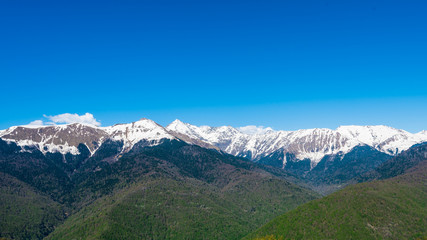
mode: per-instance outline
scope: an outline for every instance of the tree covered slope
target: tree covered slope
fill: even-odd
[[[104,195],[72,216],[51,234],[47,239],[115,239],[119,238],[134,239],[238,239],[244,236],[270,219],[316,197],[311,191],[290,183],[259,168],[251,162],[228,155],[224,155],[216,151],[172,141],[156,147],[137,149],[124,156],[118,162],[111,164],[97,163],[89,168],[101,169],[81,179],[78,185],[80,192],[88,191],[92,193],[102,189],[109,189],[108,193]]]
[[[424,154],[417,154],[424,148],[421,146],[408,150],[405,156],[418,157],[418,165],[406,170],[404,174],[392,178],[357,184],[349,186],[324,198],[312,201],[274,219],[253,233],[246,237],[246,239],[415,239],[419,238],[423,239],[427,237],[427,162]],[[396,162],[400,161],[407,162],[406,158],[398,157],[389,161]],[[389,171],[394,171],[392,167]]]
[[[265,223],[270,219],[313,199],[318,198],[317,193],[289,182],[285,173],[264,166],[260,166],[248,160],[175,140],[166,140],[159,145],[147,147],[145,143],[136,144],[130,152],[123,154],[119,152],[122,142],[112,141],[104,143],[94,155],[85,157],[69,158],[58,155],[43,154],[35,148],[24,152],[15,144],[0,141],[1,153],[0,158],[1,172],[11,180],[2,182],[7,191],[1,191],[3,216],[18,220],[19,224],[13,226],[5,219],[0,226],[0,236],[15,239],[41,239],[50,234],[47,239],[114,239],[126,237],[128,239],[152,238],[159,239],[239,239]],[[19,195],[19,191],[7,190],[13,186],[13,180],[25,187],[27,193]]]
[[[0,172],[0,231],[0,237],[15,239],[40,239],[49,233],[66,218],[66,212],[62,205],[54,201],[49,197],[36,190],[27,184],[9,175]]]

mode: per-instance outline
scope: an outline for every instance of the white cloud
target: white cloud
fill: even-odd
[[[97,126],[100,126],[101,124],[100,122],[96,120],[92,114],[88,113],[81,115],[76,114],[64,113],[65,114],[54,115],[56,116],[52,116],[42,115],[47,119],[51,121],[47,122],[42,120],[35,120],[24,126],[30,127],[34,127],[62,124],[79,123]]]
[[[63,114],[56,115],[54,116],[50,116],[44,115],[44,117],[50,120],[52,125],[53,124],[60,124],[79,123],[92,125],[96,126],[100,126],[102,124],[98,121],[97,121],[91,113],[87,113],[83,115],[65,113]]]
[[[250,125],[249,126],[239,127],[238,130],[243,133],[252,135],[257,134],[264,134],[268,132],[269,131],[273,131],[273,129],[269,127],[260,126]]]
[[[36,120],[31,122],[27,125],[32,126],[43,126],[44,124],[42,120]]]
[[[21,126],[29,128],[36,128],[44,126],[46,126],[46,124],[41,120],[37,120],[30,122],[31,123],[25,125],[21,125]]]

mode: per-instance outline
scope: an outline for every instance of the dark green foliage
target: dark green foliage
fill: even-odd
[[[338,155],[326,156],[306,175],[306,179],[308,179],[312,182],[318,184],[338,184],[345,183],[357,176],[358,176],[377,167],[382,163],[390,159],[390,156],[375,149],[369,146],[357,146],[348,153],[344,155]]]
[[[107,139],[100,147],[92,157],[91,160],[95,162],[111,160],[114,159],[116,155],[120,153],[123,147],[123,142],[121,141],[114,141],[110,139]]]
[[[311,163],[310,159],[306,159],[300,160],[296,159],[295,155],[290,153],[286,153],[286,160],[285,170],[289,171],[296,174],[297,175],[304,178],[306,175],[311,169]]]
[[[311,167],[311,162],[309,159],[305,159],[301,160],[296,158],[294,154],[286,152],[286,154],[283,149],[280,149],[264,157],[257,161],[257,163],[283,169],[302,178],[310,171]],[[286,161],[285,165],[283,164],[285,155],[286,157]]]
[[[80,154],[76,155],[74,155],[70,153],[68,153],[64,155],[58,152],[54,153],[47,152],[45,155],[46,158],[51,161],[59,168],[64,171],[67,175],[69,175],[73,174],[74,170],[80,168],[83,162],[90,157],[90,152],[86,145],[82,144],[79,144],[77,148],[78,149]]]
[[[22,149],[19,147],[14,143],[9,143],[1,139],[0,140],[0,153],[6,155],[20,153],[18,152]]]
[[[9,144],[0,139],[0,171],[10,175],[44,193],[52,197],[56,201],[65,202],[64,194],[68,193],[72,187],[70,179],[64,170],[60,168],[57,164],[50,159],[45,157],[40,151],[34,149],[30,152],[20,152],[14,142]]]
[[[257,163],[272,166],[277,168],[281,168],[283,167],[284,153],[283,149],[280,149],[264,157],[260,158],[257,162]]]
[[[425,239],[427,235],[427,162],[424,156],[425,149],[415,148],[409,150],[404,154],[405,158],[397,157],[391,160],[394,164],[412,162],[419,162],[416,166],[407,170],[405,174],[392,178],[349,186],[342,190],[321,199],[312,201],[276,218],[253,233],[246,237],[246,239],[255,239],[269,236],[278,239],[401,239]],[[396,170],[392,167],[388,172],[381,166],[384,175],[393,176]],[[406,160],[407,156],[413,160]]]
[[[282,150],[279,150],[259,160],[258,163],[272,166],[283,169],[299,178],[303,182],[310,186],[318,192],[324,194],[328,194],[349,184],[354,178],[374,169],[392,157],[369,146],[357,146],[346,154],[327,155],[313,168],[311,168],[311,161],[308,159],[300,160],[296,158],[294,154],[286,153]],[[286,163],[283,168],[283,164],[284,156],[286,156]]]
[[[417,165],[421,162],[427,160],[427,144],[417,144],[408,150],[403,152],[399,155],[385,162],[375,169],[355,179],[358,181],[363,182],[368,181],[376,179],[385,179],[397,176],[406,172],[413,167]]]
[[[94,168],[99,170],[78,179],[77,185],[81,195],[99,199],[69,219],[49,237],[53,239],[114,239],[121,235],[131,239],[137,238],[158,239],[168,238],[177,239],[238,239],[264,223],[269,219],[317,196],[311,192],[272,175],[246,160],[222,154],[214,150],[210,150],[176,141],[166,141],[161,146],[136,148],[116,162],[108,165],[102,163]]]
[[[159,146],[147,147],[143,141],[127,154],[120,155],[124,143],[109,140],[99,148],[96,154],[89,158],[84,145],[80,147],[81,156],[44,155],[34,149],[30,152],[22,153],[20,148],[13,144],[2,144],[0,140],[0,165],[3,170],[29,185],[35,191],[48,194],[48,205],[41,213],[48,213],[56,209],[49,201],[61,203],[60,207],[67,208],[67,212],[71,217],[50,236],[54,238],[65,238],[72,237],[84,239],[115,239],[124,237],[137,238],[153,236],[157,238],[194,239],[202,239],[207,237],[213,239],[236,239],[243,236],[272,218],[318,196],[309,190],[290,183],[284,179],[289,177],[282,172],[266,167],[261,167],[245,159],[187,144],[181,141],[166,141]],[[45,236],[63,220],[59,217],[57,223],[49,220],[47,226],[29,231],[37,238]],[[18,239],[27,239],[21,235],[23,227],[11,228],[5,225],[0,231]],[[25,213],[15,212],[16,216],[24,220]]]
[[[198,180],[185,178],[184,179],[154,178],[150,177],[119,192],[111,197],[104,197],[70,218],[66,223],[58,228],[48,239],[166,239],[238,239],[263,223],[267,219],[276,215],[279,210],[284,211],[293,208],[298,204],[295,200],[297,198],[301,199],[307,196],[304,191],[293,193],[294,189],[290,186],[283,186],[282,181],[277,179],[266,180],[258,179],[258,188],[252,188],[253,192],[247,191],[247,187],[254,186],[245,180],[226,189],[221,189]],[[270,192],[274,187],[278,190]]]
[[[17,239],[40,239],[48,234],[65,219],[65,210],[60,204],[55,202],[47,196],[39,192],[30,186],[9,175],[0,172],[0,237],[3,237]]]
[[[76,155],[71,155],[73,154],[67,153],[65,156],[65,161],[67,164],[67,171],[71,173],[76,169],[79,169],[83,162],[90,157],[91,154],[89,150],[86,145],[80,143],[77,148],[80,154]]]

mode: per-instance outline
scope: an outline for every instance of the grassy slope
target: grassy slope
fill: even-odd
[[[60,205],[41,193],[35,190],[30,186],[9,175],[0,172],[0,237],[23,239],[37,239],[41,238],[54,229],[54,226],[62,222],[65,217],[64,215],[64,211]]]
[[[315,200],[301,206],[296,209],[276,218],[253,233],[246,237],[246,239],[348,239],[406,239],[427,238],[427,162],[425,161],[406,174],[390,179],[353,185],[319,200]]]

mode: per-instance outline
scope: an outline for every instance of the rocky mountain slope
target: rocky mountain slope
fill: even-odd
[[[194,144],[207,148],[219,149],[232,155],[244,157],[257,161],[270,155],[279,151],[283,167],[288,163],[287,153],[294,156],[294,161],[309,159],[311,168],[315,167],[325,156],[338,154],[343,155],[351,151],[354,147],[366,145],[386,154],[394,156],[415,144],[427,141],[427,132],[425,131],[415,134],[385,126],[342,126],[334,130],[322,128],[297,130],[298,131],[275,131],[269,128],[264,131],[251,134],[245,133],[238,129],[228,126],[217,127],[201,126],[196,126],[176,120],[165,128],[148,119],[142,119],[139,121],[127,124],[119,124],[107,127],[97,127],[89,125],[75,124],[35,127],[31,126],[15,126],[0,132],[0,138],[6,141],[14,141],[19,146],[34,146],[42,152],[59,152],[63,154],[70,153],[74,155],[79,154],[77,145],[83,143],[93,155],[99,146],[108,139],[123,142],[123,152],[128,152],[138,141],[145,141],[148,147],[160,143],[162,139],[180,139],[190,144]]]
[[[179,139],[169,133],[166,129],[151,120],[142,118],[141,120],[127,124],[117,124],[113,126],[105,127],[98,127],[90,125],[86,125],[77,123],[64,125],[46,126],[41,126],[37,127],[31,126],[17,126],[7,129],[0,133],[0,138],[6,141],[10,141],[15,142],[18,146],[29,147],[35,147],[43,153],[52,153],[59,152],[62,154],[70,153],[77,156],[80,153],[77,148],[79,144],[84,144],[93,155],[101,145],[107,140],[119,141],[123,143],[123,152],[128,152],[137,142],[144,141],[147,146],[151,146],[159,144],[163,139]]]
[[[167,140],[176,140],[246,158],[259,163],[276,167],[291,172],[323,193],[327,193],[340,188],[349,180],[373,169],[385,161],[407,149],[413,145],[427,141],[427,131],[415,134],[385,126],[341,126],[335,130],[327,129],[306,129],[295,131],[275,131],[270,128],[254,129],[250,127],[234,128],[229,126],[215,127],[203,126],[199,127],[176,120],[164,128],[150,119],[142,119],[136,122],[105,127],[97,127],[89,125],[75,124],[36,127],[32,126],[15,126],[0,132],[0,138],[6,141],[13,142],[22,147],[22,151],[31,151],[37,149],[47,156],[55,157],[59,162],[62,154],[62,162],[72,161],[78,165],[83,158],[82,154],[88,149],[89,155],[93,156],[105,144],[117,144],[117,150],[114,156],[109,156],[108,161],[116,161],[124,154],[130,151],[137,142],[146,146],[155,146]]]
[[[203,126],[199,127],[176,120],[170,124],[166,128],[206,142],[216,146],[228,153],[238,156],[246,157],[256,161],[278,151],[282,151],[283,155],[282,160],[283,165],[286,165],[287,161],[286,153],[294,154],[296,160],[310,160],[311,169],[315,166],[327,155],[345,154],[351,151],[354,147],[359,146],[366,145],[389,155],[395,155],[409,148],[415,144],[427,141],[427,135],[425,131],[415,134],[410,133],[406,131],[392,128],[387,126],[342,126],[334,130],[322,128],[297,130],[298,131],[275,131],[270,129],[261,133],[249,134],[243,132],[238,129],[229,126],[215,127]]]

